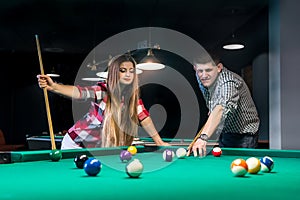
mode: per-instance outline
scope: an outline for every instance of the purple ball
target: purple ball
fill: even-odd
[[[163,159],[168,162],[171,162],[172,161],[175,154],[174,151],[170,150],[171,149],[166,149],[165,151],[164,149],[163,155]]]
[[[120,160],[123,162],[127,162],[131,160],[132,159],[132,155],[129,151],[125,150],[122,150],[120,154]]]

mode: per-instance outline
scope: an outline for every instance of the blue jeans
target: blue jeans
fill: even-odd
[[[253,134],[247,133],[243,134],[235,133],[221,133],[220,137],[219,138],[219,146],[222,147],[242,148],[257,148],[258,144],[258,134]]]

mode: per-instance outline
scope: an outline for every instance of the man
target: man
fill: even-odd
[[[215,54],[210,54],[195,60],[194,68],[200,89],[203,95],[209,110],[207,121],[200,132],[196,137],[194,142],[189,149],[187,155],[189,156],[192,151],[195,156],[199,155],[201,157],[206,155],[206,148],[207,140],[214,134],[218,134],[220,147],[256,148],[258,143],[258,130],[260,122],[256,108],[250,93],[249,89],[244,81],[240,76],[224,67],[219,58]]]

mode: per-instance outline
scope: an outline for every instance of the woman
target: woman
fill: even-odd
[[[47,75],[37,75],[39,88],[45,88],[49,91],[74,99],[83,100],[92,99],[91,106],[88,113],[71,127],[63,139],[61,149],[70,149],[87,147],[87,143],[91,144],[90,141],[94,141],[95,146],[107,147],[124,146],[132,145],[133,140],[138,134],[138,125],[141,125],[145,130],[153,139],[156,144],[162,146],[166,146],[170,144],[163,142],[156,129],[148,112],[145,108],[142,101],[139,97],[139,93],[138,78],[135,72],[136,68],[135,60],[130,55],[122,55],[114,58],[110,63],[109,62],[107,84],[99,82],[96,86],[84,87],[68,85],[64,85],[56,83]]]

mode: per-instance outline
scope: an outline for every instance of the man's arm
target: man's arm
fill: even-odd
[[[208,137],[209,138],[214,134],[218,127],[221,123],[221,121],[223,113],[223,106],[219,105],[217,105],[210,114],[207,120],[207,121],[201,130],[201,134],[206,134]],[[206,155],[206,147],[207,141],[203,140],[199,138],[194,138],[196,139],[196,141],[192,146],[192,147],[188,149],[187,155],[188,157],[193,150],[194,157],[198,155],[201,156],[201,157]],[[197,136],[195,137],[198,137],[198,133]]]
[[[223,106],[219,105],[217,105],[210,114],[203,128],[202,133],[204,133],[208,135],[208,138],[210,138],[215,132],[219,125],[220,125],[223,113]]]

